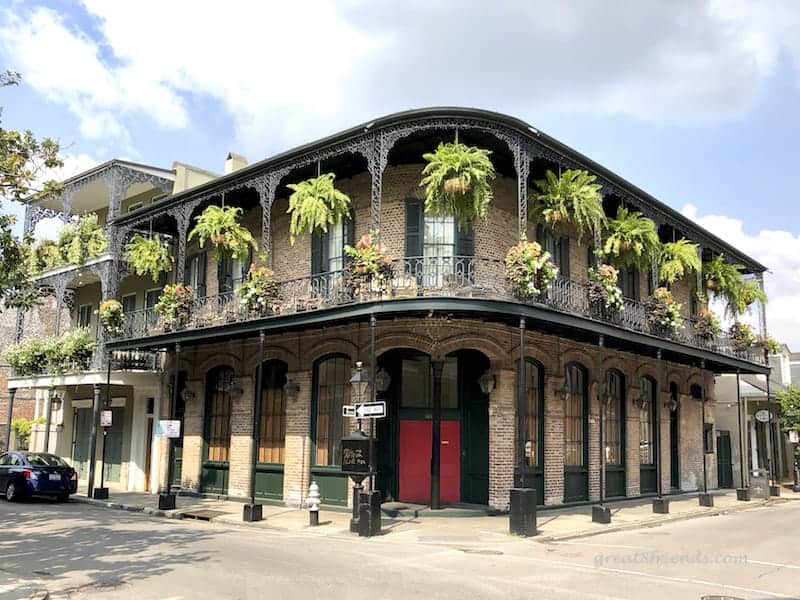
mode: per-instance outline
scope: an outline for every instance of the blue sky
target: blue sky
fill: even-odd
[[[456,15],[443,2],[412,0],[403,3],[353,0],[281,3],[120,1],[38,2],[12,0],[0,12],[0,66],[23,72],[24,85],[0,91],[4,127],[25,127],[60,139],[67,157],[66,176],[116,156],[167,167],[176,159],[218,172],[228,151],[238,151],[253,161],[382,114],[413,107],[448,104],[481,107],[516,115],[600,162],[758,258],[774,271],[766,280],[772,299],[768,317],[775,335],[800,350],[800,321],[793,313],[800,294],[800,210],[795,190],[800,124],[800,7],[788,0],[756,5],[735,0],[699,2],[645,1],[627,5],[602,2],[543,2],[463,3]]]

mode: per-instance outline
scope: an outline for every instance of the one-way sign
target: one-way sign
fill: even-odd
[[[379,401],[377,402],[373,402],[358,404],[355,405],[355,414],[356,418],[382,418],[386,416],[386,401]]]

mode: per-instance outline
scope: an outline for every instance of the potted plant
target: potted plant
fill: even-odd
[[[506,277],[511,284],[515,295],[522,299],[532,299],[543,293],[549,283],[557,275],[557,269],[551,260],[550,253],[542,250],[541,246],[536,242],[522,241],[508,251],[505,260]]]
[[[102,227],[99,224],[97,215],[92,213],[84,215],[76,222],[68,224],[61,230],[58,243],[65,263],[78,265],[82,264],[88,260],[100,256],[108,248],[108,241]]]
[[[619,268],[636,268],[644,270],[650,267],[653,258],[659,256],[660,248],[660,242],[654,222],[636,211],[630,211],[624,207],[620,206],[614,219],[608,220],[606,227],[603,254],[607,257]]]
[[[251,232],[238,222],[243,212],[241,208],[232,206],[226,207],[211,205],[204,209],[202,213],[195,218],[196,224],[187,238],[190,242],[194,237],[198,238],[199,245],[202,249],[209,240],[214,248],[213,253],[215,259],[220,261],[224,258],[241,259],[246,259],[251,248],[258,249]]]
[[[338,223],[345,218],[350,218],[350,198],[334,186],[335,174],[328,173],[294,184],[286,185],[293,192],[289,198],[289,206],[287,213],[291,215],[289,231],[290,235],[290,244],[294,244],[297,237],[304,234],[311,234],[315,232],[327,232],[328,225]]]
[[[698,245],[690,242],[683,237],[675,242],[671,242],[661,245],[658,260],[658,268],[659,280],[669,285],[683,278],[692,271],[696,272],[701,269],[701,263],[698,251]]]
[[[671,292],[665,288],[661,287],[655,290],[652,295],[645,303],[645,310],[647,319],[650,324],[652,329],[656,332],[676,333],[682,325],[682,318],[680,314],[681,304],[675,301]]]
[[[600,308],[599,312],[605,314],[605,311],[621,311],[623,308],[623,297],[622,290],[617,286],[618,278],[618,270],[611,265],[605,264],[600,264],[596,269],[592,268],[588,269],[589,280],[588,291],[589,298],[592,305]]]
[[[168,284],[164,287],[159,300],[154,307],[155,311],[161,316],[166,329],[168,330],[182,326],[191,313],[194,300],[193,292],[191,286],[178,283],[176,284]]]
[[[750,325],[736,321],[730,326],[729,333],[734,351],[740,353],[744,352],[754,345],[756,338]]]
[[[566,170],[558,177],[550,170],[546,170],[545,178],[534,182],[539,189],[533,209],[537,219],[544,222],[555,232],[563,234],[570,224],[577,232],[579,241],[584,234],[592,236],[601,231],[606,219],[602,204],[601,186],[595,183],[596,177],[583,170]]]
[[[95,313],[98,317],[106,332],[114,336],[124,334],[124,322],[123,307],[121,303],[114,299],[109,299],[104,301],[100,304],[98,309]]]
[[[495,178],[495,169],[489,157],[491,151],[459,143],[457,139],[451,143],[440,143],[434,152],[423,154],[423,158],[427,163],[423,169],[420,186],[425,188],[425,211],[434,216],[454,216],[460,229],[468,228],[477,218],[487,218],[489,204],[492,198],[491,180]]]
[[[771,336],[769,335],[763,337],[759,336],[755,341],[755,345],[761,347],[768,355],[772,355],[780,353],[781,348],[781,343]]]
[[[253,264],[250,268],[248,273],[238,290],[242,306],[248,311],[262,315],[271,314],[273,303],[278,299],[280,288],[275,280],[273,271],[265,266],[257,266]]]
[[[169,253],[168,244],[159,236],[146,237],[136,232],[127,244],[125,250],[125,258],[129,263],[136,274],[141,276],[147,274],[151,276],[156,283],[161,273],[169,271],[172,267],[173,260]]]
[[[356,297],[370,296],[374,293],[381,295],[388,291],[393,275],[393,267],[391,258],[387,252],[385,246],[377,240],[378,231],[361,236],[355,247],[345,245],[345,251],[350,260],[346,266],[346,278],[348,285]]]
[[[701,339],[708,342],[720,335],[721,331],[721,320],[715,312],[705,307],[701,307],[695,325],[695,334]]]

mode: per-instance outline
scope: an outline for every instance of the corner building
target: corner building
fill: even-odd
[[[756,353],[736,352],[725,337],[705,342],[693,330],[699,279],[693,275],[671,286],[685,313],[681,332],[667,333],[649,328],[642,303],[652,290],[652,273],[628,271],[620,276],[626,305],[618,318],[592,312],[584,283],[593,254],[591,240],[555,236],[529,219],[529,195],[546,170],[578,168],[599,176],[607,215],[624,204],[655,220],[663,242],[683,237],[699,244],[705,261],[720,253],[758,279],[766,268],[610,171],[517,119],[480,110],[443,108],[412,111],[384,117],[149,202],[112,220],[111,294],[134,283],[121,258],[124,243],[135,231],[152,230],[172,238],[176,266],[166,280],[191,283],[197,296],[191,317],[179,328],[165,328],[150,304],[126,313],[125,334],[104,343],[111,352],[159,352],[165,357],[155,407],[167,419],[174,381],[179,385],[176,417],[182,420],[182,436],[170,458],[163,438],[154,438],[153,478],[165,486],[168,460],[174,460],[173,484],[198,493],[242,499],[249,497],[254,406],[261,403],[254,495],[262,500],[302,505],[311,480],[318,481],[324,504],[347,505],[350,485],[339,467],[341,438],[356,428],[353,420],[342,417],[342,405],[351,404],[350,378],[357,360],[369,371],[374,333],[378,399],[387,401],[388,417],[376,422],[378,486],[386,499],[430,504],[432,440],[440,434],[440,503],[506,508],[515,481],[536,488],[541,506],[588,502],[601,498],[600,391],[609,390],[604,439],[607,466],[606,497],[614,499],[701,489],[716,486],[714,448],[702,446],[713,426],[714,375],[728,372],[767,373]],[[488,219],[460,232],[452,218],[426,215],[420,183],[423,155],[457,132],[461,142],[489,149],[497,172]],[[281,298],[269,316],[255,317],[240,310],[236,291],[249,267],[248,261],[215,261],[209,251],[186,241],[195,218],[207,205],[224,203],[244,209],[243,221],[256,238],[280,284]],[[288,242],[288,185],[316,175],[318,170],[336,173],[336,185],[352,199],[352,218],[327,232]],[[353,296],[341,284],[345,245],[376,229],[394,260],[394,278],[388,293]],[[560,272],[541,299],[529,302],[515,297],[505,277],[503,258],[522,237],[540,242],[553,256]],[[258,362],[263,362],[262,389],[255,389]],[[264,333],[264,355],[259,357],[259,334]],[[705,398],[705,432],[700,399]]]

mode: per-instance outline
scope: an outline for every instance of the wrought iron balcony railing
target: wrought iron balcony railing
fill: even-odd
[[[236,291],[196,298],[186,318],[168,324],[153,308],[126,313],[125,332],[120,339],[137,339],[181,329],[198,329],[257,319],[304,312],[369,301],[389,301],[420,297],[463,297],[502,300],[543,307],[613,325],[624,329],[648,334],[754,362],[764,362],[755,348],[740,350],[726,334],[709,339],[698,334],[695,320],[684,314],[682,327],[675,331],[656,326],[649,321],[644,303],[625,297],[622,310],[609,310],[590,301],[587,283],[559,277],[552,280],[540,295],[529,298],[518,297],[506,277],[504,263],[499,258],[457,257],[414,257],[393,260],[393,277],[387,280],[352,278],[343,270],[279,282],[277,298],[259,311],[247,310]]]

